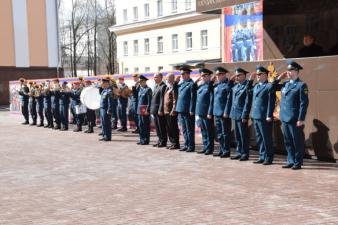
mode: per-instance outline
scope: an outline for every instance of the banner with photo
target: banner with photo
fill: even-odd
[[[263,60],[263,0],[259,0],[253,2],[242,4],[237,5],[230,7],[224,8],[223,12],[224,16],[224,62],[235,62],[256,61]]]

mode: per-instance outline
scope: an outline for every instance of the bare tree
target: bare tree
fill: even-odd
[[[109,31],[109,26],[110,27],[116,23],[115,12],[115,5],[114,0],[105,0],[105,4],[102,10],[102,15],[100,18],[100,22],[99,27],[98,25],[100,35],[100,39],[98,43],[100,47],[100,52],[105,64],[106,65],[107,73],[110,74],[117,72],[116,67],[117,69],[116,62],[116,35],[113,33]]]
[[[60,8],[60,19],[63,21],[60,21],[60,35],[62,59],[62,65],[69,64],[71,71],[71,75],[76,77],[78,74],[78,68],[82,66],[83,70],[83,62],[86,61],[87,75],[102,73],[100,65],[104,65],[107,69],[107,73],[111,74],[115,72],[116,65],[116,38],[114,34],[109,32],[109,27],[115,24],[115,11],[114,0],[104,0],[104,6],[101,1],[95,0],[71,0],[70,8],[67,15],[67,10],[62,10],[63,4],[69,4],[68,0],[60,0],[61,3]],[[86,56],[85,61],[83,56]],[[81,65],[79,63],[81,59]]]

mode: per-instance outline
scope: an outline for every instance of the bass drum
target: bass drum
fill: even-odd
[[[96,110],[100,108],[100,104],[101,96],[98,88],[91,86],[83,89],[81,93],[80,99],[82,103],[83,104],[88,108],[92,110]]]

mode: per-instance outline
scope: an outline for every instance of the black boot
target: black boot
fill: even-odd
[[[77,132],[83,131],[82,130],[82,126],[79,126],[79,124],[75,130],[72,131]]]

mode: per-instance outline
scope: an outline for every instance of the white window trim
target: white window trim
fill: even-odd
[[[157,39],[157,52],[158,54],[162,54],[164,51],[163,47],[164,49],[163,36],[159,36]],[[160,42],[159,41],[161,38],[161,44],[162,42],[161,48],[162,48],[160,52]]]
[[[150,3],[145,3],[144,6],[144,18],[147,19],[150,17],[150,8],[148,7],[150,7],[149,4]]]
[[[178,34],[173,34],[172,37],[172,52],[178,52],[179,47],[178,44]],[[175,41],[176,45],[176,46],[174,44],[174,35],[176,38],[176,43]],[[176,48],[173,47],[175,46]]]
[[[176,0],[172,0],[171,3],[171,12],[173,13],[177,13],[177,12],[178,8],[177,10],[178,5],[176,4],[178,4],[177,0]],[[175,1],[175,9],[174,6],[174,1]]]
[[[129,42],[125,41],[123,43],[123,54],[124,56],[128,56],[129,50],[128,52],[129,45],[128,47],[128,43]]]
[[[159,17],[163,16],[163,0],[157,0],[157,16]],[[159,7],[159,6],[161,5],[161,11]],[[162,4],[159,4],[160,3]]]
[[[200,36],[201,40],[201,49],[203,50],[208,49],[208,30],[201,30],[200,34],[201,38]],[[206,32],[206,36],[205,34],[206,40],[206,45],[202,45],[204,44],[203,41],[203,32]]]
[[[138,56],[139,52],[139,45],[138,40],[134,40],[133,44],[134,56]]]
[[[186,51],[192,51],[193,43],[193,39],[192,32],[188,32],[186,32],[185,37],[186,46],[185,47]],[[190,33],[191,35],[190,39],[191,41],[191,45],[192,46],[188,47],[188,34]]]
[[[145,55],[149,55],[150,51],[150,42],[149,38],[145,38],[144,41],[144,53]],[[148,43],[148,45],[145,44]]]
[[[137,7],[133,7],[133,21],[138,21],[138,7],[136,6]],[[136,8],[136,12],[135,10]]]

